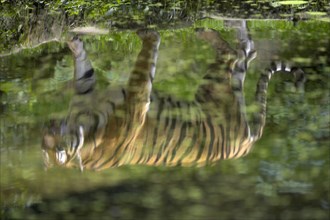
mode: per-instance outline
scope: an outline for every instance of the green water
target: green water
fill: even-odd
[[[284,20],[274,21],[251,20],[247,22],[258,55],[251,63],[247,73],[244,87],[248,116],[252,115],[254,109],[248,105],[253,102],[257,79],[272,60],[286,60],[305,71],[306,78],[304,94],[295,92],[294,84],[291,77],[278,75],[272,79],[268,89],[267,117],[263,135],[247,156],[238,159],[218,161],[215,165],[199,167],[133,166],[129,165],[98,172],[56,168],[44,171],[41,150],[42,129],[50,118],[62,118],[66,116],[72,92],[67,85],[73,76],[73,63],[71,54],[64,41],[46,43],[32,49],[26,49],[1,57],[1,110],[0,114],[1,124],[1,186],[1,213],[4,218],[33,219],[191,219],[329,219],[329,160],[330,156],[329,139],[329,84],[330,62],[329,23],[320,21],[289,22]],[[205,71],[214,58],[212,48],[195,37],[194,27],[215,28],[229,44],[235,47],[235,32],[220,20],[206,19],[178,29],[159,29],[161,39],[156,74],[153,88],[161,93],[185,100],[192,100]],[[98,77],[101,91],[110,84],[126,83],[142,44],[133,31],[110,31],[108,35],[83,36],[85,45]]]

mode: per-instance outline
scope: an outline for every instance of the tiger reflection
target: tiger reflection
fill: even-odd
[[[266,109],[266,94],[269,80],[274,73],[281,72],[291,73],[296,76],[298,87],[302,86],[304,81],[304,73],[298,68],[293,69],[280,64],[272,66],[262,73],[257,84],[256,99],[259,108],[249,125],[244,109],[243,85],[249,62],[256,57],[253,42],[248,35],[245,20],[237,27],[239,45],[237,50],[233,50],[227,42],[223,40],[218,32],[208,29],[196,29],[197,37],[210,43],[216,53],[215,62],[210,65],[195,96],[195,102],[174,101],[171,97],[161,98],[152,89],[152,84],[155,74],[160,37],[158,32],[151,30],[139,30],[137,34],[142,42],[142,47],[130,76],[126,87],[111,88],[102,92],[95,89],[96,78],[91,63],[83,46],[83,42],[77,37],[67,43],[73,54],[75,62],[75,70],[74,74],[76,95],[72,99],[67,117],[62,122],[52,122],[45,130],[42,143],[43,156],[46,167],[59,166],[98,170],[124,165],[133,164],[176,166],[205,165],[223,159],[239,158],[249,153],[254,143],[261,137],[265,123]]]

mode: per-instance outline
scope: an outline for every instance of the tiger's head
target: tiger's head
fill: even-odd
[[[79,167],[82,172],[83,166],[80,151],[84,144],[84,131],[83,126],[78,126],[70,127],[63,121],[59,123],[55,121],[51,121],[44,130],[44,134],[42,140],[42,151],[44,164],[46,169],[50,168],[54,166],[73,167]]]

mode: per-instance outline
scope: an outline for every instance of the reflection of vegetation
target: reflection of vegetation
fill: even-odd
[[[2,0],[0,8],[0,25],[2,29],[0,36],[1,41],[0,50],[9,50],[14,46],[19,47],[21,43],[28,46],[37,44],[41,42],[56,39],[60,39],[61,33],[65,31],[68,26],[74,26],[99,23],[98,24],[111,29],[115,28],[128,29],[149,26],[151,27],[155,26],[168,28],[184,26],[201,18],[216,14],[222,17],[251,18],[285,18],[295,16],[294,19],[320,19],[327,20],[329,19],[325,16],[329,9],[327,0],[317,1],[309,1],[306,7],[295,10],[296,15],[292,15],[292,6],[281,6],[274,1],[265,0],[256,2],[235,0],[231,1],[214,1],[208,0],[196,1],[192,0],[186,1],[163,1],[150,0],[146,1],[134,0],[103,1],[99,0],[93,2],[82,0],[64,1],[60,0],[52,1],[37,0],[29,1],[25,0],[21,1],[16,1]]]
[[[124,167],[100,174],[86,173],[82,175],[76,172],[55,170],[51,173],[44,173],[42,169],[38,138],[43,122],[49,117],[59,118],[66,113],[70,95],[66,93],[55,93],[66,85],[72,66],[65,44],[55,42],[32,49],[27,49],[1,60],[5,66],[1,71],[1,134],[0,138],[1,152],[1,215],[10,213],[18,218],[26,215],[20,208],[40,200],[40,196],[51,198],[43,205],[35,205],[29,210],[35,214],[39,211],[44,219],[54,216],[71,218],[69,212],[94,218],[101,215],[125,218],[166,219],[172,218],[183,219],[204,218],[218,216],[223,219],[237,218],[266,219],[270,218],[285,219],[327,219],[329,208],[329,111],[329,60],[328,23],[311,21],[298,23],[295,27],[292,23],[282,21],[250,21],[249,25],[253,36],[263,41],[275,38],[280,39],[280,57],[294,61],[303,67],[307,75],[306,92],[303,98],[291,92],[292,85],[285,77],[275,78],[270,87],[268,99],[267,124],[263,139],[256,146],[250,157],[235,161],[225,161],[213,167],[201,168],[170,168]],[[193,39],[193,27],[182,29],[161,31],[163,39],[155,86],[159,90],[189,99],[193,93],[189,87],[197,86],[204,67],[195,63],[207,63],[212,57],[207,47]],[[90,8],[85,1],[70,1],[71,6],[58,5],[60,1],[10,1],[15,7],[2,0],[0,24],[3,29],[0,33],[2,41],[1,50],[10,48],[14,44],[23,42],[30,21],[27,15],[38,13],[44,8],[58,17],[57,10],[66,10],[68,22],[76,22],[74,18],[85,18],[78,22],[87,23],[97,20],[104,21],[116,19],[122,9],[131,16],[138,12],[136,24],[141,24],[142,10],[132,10],[130,4],[120,0],[102,7],[103,1],[96,1]],[[141,43],[129,31],[101,36],[86,37],[87,46],[97,73],[115,84],[125,81]],[[230,41],[231,31],[224,27],[222,21],[207,19],[196,22],[192,25],[219,29],[225,39]],[[251,78],[246,83],[246,91],[255,90],[255,81],[260,70],[251,64]],[[326,12],[326,1],[317,1],[306,10]],[[251,4],[243,1],[225,1],[224,8],[237,4],[242,5]],[[253,1],[253,9],[261,7],[271,1]],[[190,9],[202,10],[202,4],[195,0]],[[149,6],[149,11],[157,11],[166,5]],[[275,13],[285,10],[269,7],[265,11]],[[176,10],[174,1],[165,6],[172,10]],[[214,1],[207,1],[204,6],[206,10]],[[148,5],[140,1],[135,1],[139,5]],[[176,7],[184,7],[183,2],[179,3]],[[197,50],[199,54],[191,53]]]
[[[17,209],[14,213],[11,209],[11,215],[19,218],[26,217],[42,219],[55,217],[68,220],[71,216],[80,216],[88,219],[93,218],[152,219],[206,219],[215,217],[223,219],[266,219],[276,216],[280,219],[326,219],[328,215],[326,208],[328,204],[325,199],[314,194],[305,194],[285,192],[285,194],[265,194],[268,186],[271,191],[274,186],[271,182],[261,187],[259,182],[255,187],[258,180],[251,170],[240,175],[233,175],[231,170],[233,164],[228,161],[219,166],[206,169],[186,168],[173,168],[165,170],[154,168],[119,168],[119,171],[110,171],[127,176],[134,175],[134,177],[125,179],[118,184],[111,184],[107,187],[101,187],[81,193],[71,193],[64,195],[59,195],[54,199],[50,199],[41,204],[35,204],[24,211]],[[281,187],[288,185],[294,190],[298,189],[307,189],[311,186],[296,182],[291,181],[282,183]],[[112,175],[108,174],[107,180],[113,182]],[[250,167],[252,161],[247,163]],[[138,169],[142,175],[137,174]],[[300,210],[301,206],[306,207]]]

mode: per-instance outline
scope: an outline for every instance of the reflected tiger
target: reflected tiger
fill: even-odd
[[[241,21],[236,28],[239,43],[237,50],[232,49],[217,31],[209,29],[196,29],[197,37],[211,44],[217,54],[214,63],[210,65],[195,95],[195,100],[191,102],[177,101],[171,97],[160,97],[157,92],[152,90],[152,83],[155,76],[157,59],[161,37],[157,31],[145,29],[136,31],[142,42],[142,47],[125,87],[111,87],[105,91],[95,90],[96,76],[82,41],[76,37],[71,40],[68,45],[72,52],[75,63],[74,79],[75,95],[72,99],[67,117],[60,122],[52,121],[43,133],[42,146],[44,163],[47,168],[54,166],[71,167],[76,167],[80,169],[100,170],[125,165],[134,165],[139,164],[157,166],[190,166],[194,165],[201,166],[214,163],[219,160],[237,158],[244,156],[250,152],[254,143],[261,137],[265,125],[266,109],[266,94],[269,81],[274,74],[279,72],[292,74],[296,79],[296,86],[302,89],[305,79],[303,70],[276,63],[262,73],[257,84],[256,99],[258,110],[254,115],[253,120],[249,123],[246,116],[243,89],[245,77],[249,64],[256,56],[253,42],[249,36],[245,21]]]

